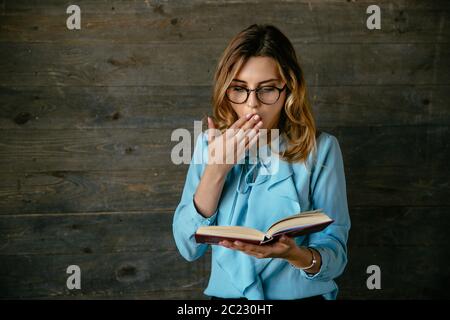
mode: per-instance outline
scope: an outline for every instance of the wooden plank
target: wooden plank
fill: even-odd
[[[172,149],[179,141],[170,141],[172,131],[165,129],[108,129],[27,130],[3,130],[0,139],[2,146],[0,150],[0,172],[13,172],[82,171],[104,170],[111,171],[129,170],[134,171],[167,168]],[[357,167],[361,169],[394,167],[401,168],[416,168],[424,166],[428,169],[445,169],[450,150],[447,140],[449,128],[445,126],[399,126],[371,127],[319,127],[323,131],[335,135],[341,145],[346,166],[353,168]],[[193,149],[193,128],[191,128],[191,145]],[[409,161],[403,161],[406,154]]]
[[[169,170],[159,169],[147,171],[117,171],[111,172],[103,171],[95,172],[55,171],[36,173],[0,173],[0,214],[31,214],[101,212],[145,212],[162,214],[174,211],[179,202],[186,175],[187,166],[176,166]],[[346,180],[349,205],[365,207],[418,206],[450,206],[448,196],[448,172],[443,168],[429,169],[425,166],[407,167],[362,167],[346,165]]]
[[[449,299],[448,284],[450,280],[448,271],[449,257],[449,247],[409,246],[401,247],[388,245],[386,246],[361,246],[349,248],[349,262],[343,275],[337,279],[340,290],[339,299]],[[381,290],[371,290],[367,288],[366,282],[370,274],[365,273],[369,265],[378,265],[381,270]]]
[[[439,198],[444,198],[446,193],[448,194],[448,183],[449,171],[446,162],[448,162],[450,146],[447,137],[449,127],[425,127],[403,127],[389,128],[385,127],[369,128],[355,128],[328,130],[334,133],[340,142],[344,158],[349,202],[353,206],[377,206],[381,204],[395,206],[419,206],[424,205],[433,206],[440,202]]]
[[[86,212],[123,211],[136,211],[163,214],[173,211],[180,198],[186,175],[187,166],[174,166],[170,170],[163,167],[163,163],[159,163],[159,168],[146,171],[131,171],[109,172],[105,171],[93,172],[53,171],[45,173],[5,174],[0,175],[1,179],[0,214],[7,214],[42,213],[48,212],[53,213],[67,212],[72,213]]]
[[[173,212],[180,199],[185,180],[187,166],[166,170],[156,170],[158,177],[146,172],[137,171],[93,172],[62,172],[56,171],[37,173],[1,173],[0,214],[38,214],[67,212],[74,213],[94,211],[98,212],[137,211],[165,213]],[[450,206],[448,196],[448,172],[444,168],[431,170],[423,166],[407,168],[395,167],[368,167],[362,168],[345,166],[348,201],[350,205],[363,207],[378,206],[382,207],[401,206]]]
[[[206,114],[212,114],[210,103],[212,86],[150,86],[146,87],[55,87],[0,87],[0,100],[2,104],[0,111],[0,128],[5,129],[73,129],[114,128],[170,128],[183,127],[192,129],[194,120],[198,121]],[[449,95],[450,86],[345,86],[341,87],[327,86],[309,86],[309,95],[315,117],[318,125],[322,127],[343,126],[386,126],[409,125],[445,125],[450,122]]]
[[[212,114],[210,103],[211,87],[205,86],[172,86],[128,87],[119,87],[0,87],[0,98],[2,105],[0,112],[0,128],[5,129],[16,128],[59,129],[117,128],[167,128],[188,127],[193,128],[194,120],[200,121],[204,113]]]
[[[134,211],[153,210],[164,212],[172,210],[179,201],[188,165],[170,165],[170,141],[164,142],[170,134],[159,134],[151,130],[117,130],[85,130],[81,131],[61,130],[35,130],[19,131],[5,130],[0,139],[3,146],[0,152],[0,204],[2,213],[16,214],[25,213],[102,211]],[[353,206],[449,206],[447,164],[449,156],[448,127],[412,127],[329,128],[325,131],[335,135],[338,139],[343,154],[349,202]]]
[[[415,172],[419,176],[424,173],[431,174],[440,169],[448,172],[445,164],[450,153],[450,146],[447,137],[449,130],[449,126],[381,126],[373,127],[368,126],[364,127],[347,127],[323,128],[323,131],[333,134],[337,138],[340,143],[345,163],[350,168],[368,171],[376,169],[381,170],[391,168],[413,168],[417,170],[423,165],[428,172]]]
[[[89,170],[115,170],[121,168],[125,170],[148,170],[156,168],[167,168],[171,150],[178,142],[170,142],[172,130],[144,129],[82,129],[76,130],[70,129],[64,130],[41,130],[35,131],[3,130],[0,137],[0,142],[4,145],[0,151],[0,165],[3,171],[15,171],[14,167],[20,170],[34,171],[38,166],[45,170],[58,171],[58,167],[67,170],[78,170],[82,171]],[[20,163],[25,165],[21,167]]]
[[[171,169],[158,168],[145,171],[119,171],[109,172],[105,171],[93,172],[56,171],[44,173],[1,174],[0,190],[0,214],[41,213],[48,212],[52,213],[69,212],[138,211],[164,213],[171,212],[180,199],[188,166],[175,166]]]
[[[133,212],[91,213],[85,212],[78,214],[63,213],[59,214],[13,215],[0,215],[0,244],[0,255],[78,255],[83,254],[94,255],[116,253],[123,253],[173,251],[177,250],[173,236],[172,228],[173,212]]]
[[[105,254],[170,251],[177,251],[172,232],[173,211],[161,212],[127,212],[93,213],[85,212],[78,214],[65,213],[57,214],[48,213],[28,215],[24,214],[16,215],[0,215],[0,255],[13,255],[17,254],[30,256],[35,255],[78,255],[82,254],[95,255]],[[447,207],[350,207],[351,227],[349,238],[349,246],[398,247],[436,247],[448,245],[447,232],[450,227],[450,215]]]
[[[397,206],[395,207],[350,207],[351,227],[348,244],[351,247],[419,247],[431,247],[436,248],[440,246],[448,246],[447,230],[450,228],[450,220],[449,207],[419,207]]]
[[[156,251],[149,253],[124,253],[99,255],[95,254],[47,255],[0,255],[0,261],[2,272],[0,276],[0,298],[59,298],[63,297],[76,298],[107,297],[142,297],[159,295],[165,299],[165,291],[169,291],[167,297],[174,296],[173,291],[178,290],[192,290],[198,292],[206,287],[209,278],[210,260],[209,254],[194,262],[188,262],[181,258],[177,252]],[[81,270],[81,290],[67,290],[66,281],[69,276],[66,271],[69,265],[78,265]]]
[[[367,29],[365,23],[367,18],[366,9],[373,2],[367,1],[350,2],[336,1],[319,2],[301,1],[258,1],[258,5],[244,1],[233,1],[232,5],[221,1],[179,1],[159,3],[141,2],[106,1],[99,3],[95,1],[83,1],[79,3],[82,14],[81,32],[69,32],[65,26],[67,4],[48,0],[30,4],[26,1],[5,1],[0,11],[2,18],[0,22],[0,41],[27,42],[108,42],[113,41],[119,43],[177,42],[190,43],[224,43],[224,39],[229,39],[246,26],[255,23],[271,23],[277,26],[295,43],[345,43],[356,42],[425,43],[448,42],[450,32],[449,25],[444,22],[448,19],[450,7],[447,1],[412,1],[395,3],[384,1],[377,1],[382,11],[382,30],[371,31]],[[241,13],[252,12],[250,16]]]
[[[347,193],[350,205],[363,207],[370,206],[381,206],[385,207],[396,206],[448,206],[448,200],[444,199],[448,196],[448,180],[449,174],[448,169],[443,167],[435,168],[437,167],[419,166],[408,169],[393,166],[384,168],[378,167],[370,167],[360,168],[347,166],[346,171]],[[404,157],[408,158],[409,154]]]
[[[161,293],[163,299],[165,290],[173,291],[177,288],[189,288],[200,293],[206,287],[210,266],[206,257],[194,263],[185,262],[175,255],[163,253],[155,258],[155,254],[129,254],[123,253],[110,255],[71,255],[41,256],[37,255],[27,256],[18,255],[1,257],[2,268],[0,294],[1,298],[60,298],[64,297],[77,298],[113,297],[118,298],[122,296],[137,298]],[[448,263],[448,247],[398,247],[390,246],[380,247],[349,247],[349,263],[343,275],[337,279],[340,289],[339,298],[356,299],[388,299],[411,298],[424,299],[448,297],[446,284],[449,280],[446,272]],[[70,292],[66,287],[67,274],[65,272],[67,266],[76,263],[82,268],[82,290]],[[368,276],[366,272],[367,267],[374,264],[380,266],[382,274],[381,290],[368,290],[366,284]]]
[[[445,86],[377,86],[345,87],[329,87],[317,86],[310,89],[310,99],[318,127],[347,126],[380,126],[441,125],[446,126],[450,121],[450,110],[447,106],[450,104],[449,87]]]
[[[127,45],[111,43],[98,44],[20,43],[4,43],[0,52],[0,86],[105,86],[196,85],[211,85],[216,64],[226,45],[190,44],[131,44]],[[421,43],[413,44],[351,44],[305,44],[298,47],[297,53],[304,70],[306,81],[311,85],[331,86],[354,85],[376,86],[381,85],[450,85],[449,64],[450,44],[431,45]]]

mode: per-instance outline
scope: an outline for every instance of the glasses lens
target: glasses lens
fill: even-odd
[[[242,103],[246,100],[247,96],[247,92],[244,88],[240,87],[231,87],[227,89],[227,95],[230,100],[235,103]]]
[[[276,88],[272,87],[262,87],[258,92],[258,97],[260,100],[262,102],[266,104],[273,104],[278,100],[279,96],[279,92]]]

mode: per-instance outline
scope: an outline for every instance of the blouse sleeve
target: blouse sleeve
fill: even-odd
[[[215,224],[217,215],[217,210],[211,217],[207,218],[203,217],[198,211],[194,203],[194,195],[203,173],[206,163],[205,157],[207,157],[207,140],[205,134],[201,133],[198,138],[194,149],[194,153],[189,166],[183,191],[180,202],[175,211],[173,219],[173,233],[176,245],[181,255],[188,261],[193,261],[201,257],[206,251],[209,245],[205,244],[198,244],[194,237],[196,230],[201,226],[207,226]]]
[[[342,155],[338,140],[332,135],[327,134],[322,137],[325,140],[318,143],[317,162],[311,174],[311,190],[312,204],[314,209],[321,209],[335,221],[322,231],[315,233],[309,235],[309,246],[317,250],[321,255],[322,261],[320,271],[315,274],[309,274],[302,270],[303,275],[308,279],[323,281],[327,281],[336,278],[342,274],[347,262],[347,241],[351,223],[350,220],[347,201],[345,175]]]

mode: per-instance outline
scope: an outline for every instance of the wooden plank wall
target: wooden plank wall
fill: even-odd
[[[2,0],[0,8],[0,298],[202,298],[210,270],[210,254],[192,264],[184,261],[176,251],[171,231],[172,216],[183,187],[187,166],[175,166],[170,161],[171,131],[181,127],[193,130],[193,122],[209,111],[212,77],[218,58],[232,36],[251,23],[272,23],[280,28],[293,42],[305,71],[314,113],[320,128],[337,136],[343,151],[352,224],[349,242],[349,264],[343,276],[339,278],[340,297],[349,299],[448,298],[449,270],[449,242],[445,235],[450,228],[449,165],[450,84],[449,1],[375,1],[382,9],[382,30],[370,31],[365,27],[366,9],[373,1],[182,1],[43,1]],[[80,265],[82,272],[82,289],[70,291],[66,288],[66,267],[73,264]],[[81,31],[69,31],[66,27],[66,9],[70,3],[81,6]],[[379,264],[382,272],[382,290],[367,290],[366,267]]]

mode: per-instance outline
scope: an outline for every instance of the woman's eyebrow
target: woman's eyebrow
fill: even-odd
[[[275,79],[270,79],[259,82],[258,85],[263,83],[275,81],[279,81],[281,79],[277,79],[273,78]],[[245,83],[247,83],[247,82],[242,80],[236,79],[231,80],[233,81]]]

